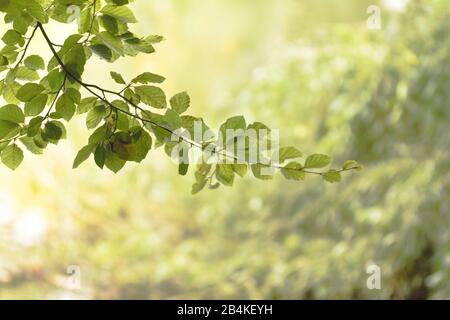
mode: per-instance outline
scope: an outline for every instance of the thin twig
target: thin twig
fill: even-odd
[[[27,52],[29,46],[33,38],[38,27],[38,25],[36,25],[32,32],[31,36],[30,36],[24,49],[23,50],[22,56],[20,57],[19,61],[18,61],[13,69],[14,70],[16,70],[18,67],[23,61]]]

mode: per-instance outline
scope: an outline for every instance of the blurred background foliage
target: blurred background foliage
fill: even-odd
[[[167,75],[166,89],[170,92],[189,90],[193,101],[193,113],[204,116],[213,125],[227,115],[242,114],[281,129],[283,142],[299,146],[305,153],[322,152],[333,154],[336,160],[355,158],[365,165],[365,171],[347,176],[341,184],[332,186],[312,177],[303,183],[287,182],[281,178],[269,183],[246,179],[229,188],[190,196],[191,178],[178,178],[176,167],[156,150],[142,165],[129,166],[119,175],[99,171],[92,163],[72,171],[72,159],[87,137],[81,119],[70,126],[68,140],[39,158],[34,157],[13,173],[0,167],[0,298],[162,299],[231,298],[301,299],[305,298],[434,299],[450,298],[450,137],[448,133],[450,125],[450,44],[449,31],[450,7],[447,0],[391,0],[382,2],[357,0],[257,0],[182,0],[150,1],[136,0],[133,5],[140,22],[134,29],[142,34],[161,33],[167,38],[154,55],[118,61],[113,68],[130,78],[144,70]],[[93,60],[87,73],[89,82],[110,83],[107,64]],[[373,263],[381,267],[382,290],[368,290],[366,268]],[[368,5],[381,5],[382,30],[369,30],[366,25]],[[81,288],[71,287],[74,277],[65,273],[70,265],[80,266]],[[56,39],[64,39],[68,31],[54,24],[52,35]],[[33,49],[43,54],[45,44],[37,42]]]

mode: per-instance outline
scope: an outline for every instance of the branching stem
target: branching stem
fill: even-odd
[[[141,117],[126,110],[124,110],[115,106],[107,99],[105,94],[110,94],[118,97],[136,109],[135,111],[139,110],[144,113],[148,111],[134,103],[134,102],[127,98],[122,94],[124,90],[118,92],[106,89],[94,84],[86,83],[71,73],[57,53],[52,42],[49,38],[41,23],[37,23],[37,28],[39,28],[55,58],[65,73],[65,74],[83,87],[89,92],[117,112],[121,112],[127,115],[143,122],[144,123],[148,123],[167,132],[192,146],[205,150],[205,148],[202,143],[197,142],[178,134],[173,130],[153,121]],[[285,168],[278,164],[271,164],[255,163],[259,165],[276,169],[282,169],[301,172],[318,175],[324,175],[324,173],[306,170],[303,168]],[[219,152],[214,149],[210,152],[223,156],[232,160],[238,160],[238,158],[229,154],[219,151]],[[357,169],[356,167],[346,169],[336,170],[337,173]],[[93,90],[100,91],[100,94]],[[33,37],[35,29],[30,39]]]

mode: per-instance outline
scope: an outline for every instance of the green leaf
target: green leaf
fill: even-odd
[[[47,77],[48,82],[50,87],[53,91],[60,90],[58,89],[62,86],[64,79],[64,73],[59,71],[58,69],[57,69],[50,71]]]
[[[339,172],[335,170],[330,170],[322,175],[323,178],[328,182],[333,183],[340,182],[341,180],[341,176],[340,172]]]
[[[36,70],[45,69],[45,65],[44,61],[40,56],[36,55],[30,55],[32,56],[28,56],[24,61],[25,67],[26,65],[29,69]]]
[[[30,69],[29,68],[25,66],[20,66],[16,71],[16,78],[21,80],[34,81],[39,80],[40,78],[39,73],[38,75],[37,71]]]
[[[146,41],[153,44],[158,43],[159,43],[164,40],[164,37],[160,35],[151,35],[147,37],[146,36],[145,41]]]
[[[153,46],[148,42],[139,38],[134,37],[132,38],[126,39],[124,43],[127,54],[133,56],[137,55],[137,53],[142,52],[148,54],[153,53],[155,50]]]
[[[56,113],[61,117],[67,121],[71,121],[69,120],[74,116],[76,109],[75,103],[74,102],[68,94],[64,94],[59,97],[59,98],[56,103],[55,110],[56,108]]]
[[[41,113],[44,109],[46,105],[48,98],[49,97],[45,94],[39,94],[30,101],[26,102],[25,107],[25,115],[28,116],[35,116]]]
[[[21,138],[20,139],[21,143],[26,147],[28,151],[32,152],[34,154],[38,155],[43,154],[44,149],[38,146],[35,141],[32,137],[23,137]]]
[[[198,182],[194,183],[192,187],[191,194],[194,195],[198,193],[203,190],[207,183],[207,180],[205,180]]]
[[[94,26],[93,15],[91,8],[86,8],[88,9],[83,10],[80,15],[79,26],[79,33],[82,34],[87,32],[91,29],[91,25],[94,32]],[[99,31],[97,30],[95,30],[95,31]]]
[[[279,149],[279,162],[282,163],[286,160],[291,159],[299,158],[303,156],[303,153],[296,148],[294,147],[283,147]]]
[[[94,144],[88,144],[88,145],[84,147],[80,150],[79,151],[73,163],[73,169],[75,169],[79,167],[82,163],[88,159],[97,146]]]
[[[113,153],[108,155],[105,161],[105,166],[113,172],[116,173],[118,172],[125,166],[126,162],[125,160],[121,159],[115,154],[114,155]]]
[[[31,21],[30,20],[32,19],[24,19],[26,18],[22,15],[21,17],[16,17],[13,22],[13,28],[18,32],[23,35],[25,35],[29,26]]]
[[[86,125],[88,129],[93,129],[97,127],[106,115],[106,110],[104,106],[95,106],[95,107],[91,109],[88,113],[86,120]]]
[[[102,27],[106,30],[115,35],[119,33],[119,23],[122,24],[124,24],[115,18],[108,15],[103,15],[99,17],[99,22]]]
[[[235,116],[226,120],[226,122],[221,125],[219,131],[220,131],[222,143],[226,146],[227,144],[235,141],[238,136],[236,131],[241,130],[245,130],[246,128],[246,122],[244,117],[242,116]],[[232,135],[231,136],[227,136],[227,131],[231,131]]]
[[[103,141],[107,138],[109,138],[109,136],[107,136],[108,129],[106,124],[100,127],[99,127],[95,130],[94,131],[89,138],[88,143],[91,144],[98,144]]]
[[[184,176],[186,175],[188,171],[189,165],[188,163],[180,163],[178,167],[178,171],[179,175]]]
[[[24,41],[22,35],[18,32],[12,29],[6,32],[2,38],[2,41],[7,45],[13,46],[19,43]]]
[[[71,75],[72,75],[78,79],[80,79],[84,71],[84,67],[86,62],[86,57],[84,49],[82,45],[78,44],[72,47],[64,56],[63,60],[66,67]],[[68,77],[68,80],[73,81],[72,77]]]
[[[246,122],[244,117],[242,116],[235,116],[226,120],[226,121],[221,127],[220,129],[224,134],[226,129],[231,129],[236,130],[241,129],[245,130],[246,128]]]
[[[106,31],[98,33],[98,37],[103,43],[105,45],[110,49],[118,54],[118,55],[123,56],[124,54],[124,50],[123,45],[121,41],[121,39]],[[100,54],[106,54],[106,52],[104,52],[104,48],[103,48],[101,49],[100,50]],[[95,51],[96,50],[98,51],[99,49],[98,47],[94,48],[91,48]]]
[[[318,154],[313,154],[307,158],[305,164],[305,168],[322,168],[327,166],[331,163],[331,159],[328,155]]]
[[[24,85],[17,91],[16,96],[19,100],[23,102],[27,102],[31,100],[43,91],[46,89],[41,85],[33,83],[27,83]]]
[[[110,0],[115,4],[120,6],[123,5],[128,4],[130,0]]]
[[[102,59],[109,61],[111,61],[113,55],[111,50],[108,46],[100,44],[94,44],[89,47],[94,53]]]
[[[345,162],[343,166],[343,170],[349,170],[353,169],[358,170],[362,170],[362,167],[357,161],[353,160],[349,160]]]
[[[110,74],[114,81],[119,84],[126,84],[125,80],[123,78],[119,73],[111,71]]]
[[[162,76],[148,72],[146,72],[134,78],[131,82],[134,83],[140,83],[144,84],[151,83],[161,83],[165,81],[165,78]]]
[[[126,132],[122,132],[122,131],[115,133],[112,139],[112,151],[116,154],[122,159],[127,161],[131,161],[140,162],[145,159],[152,145],[152,140],[150,135],[144,130],[140,127],[135,127]]]
[[[0,120],[8,121],[19,124],[20,123],[24,123],[25,119],[24,115],[22,111],[17,105],[10,104],[0,108]]]
[[[36,136],[39,132],[41,126],[44,119],[43,117],[39,116],[30,120],[29,125],[28,123],[27,135],[28,137],[32,137]]]
[[[41,130],[38,134],[33,137],[33,140],[34,142],[38,147],[43,149],[47,147],[48,144],[47,140],[46,142],[42,136],[42,134]]]
[[[20,0],[26,3],[25,7],[27,12],[35,19],[40,22],[42,23],[46,23],[47,22],[47,18],[43,8],[37,1],[33,0]]]
[[[130,127],[130,117],[123,113],[119,112],[117,115],[116,124],[118,130],[122,130],[125,131],[129,129]]]
[[[175,111],[171,109],[167,109],[167,110],[163,118],[166,125],[169,129],[174,130],[180,128],[182,122],[181,121],[179,114],[175,112]]]
[[[65,88],[64,94],[68,100],[75,104],[79,104],[81,100],[81,95],[79,91],[79,90],[70,87],[66,89]]]
[[[107,155],[107,151],[106,150],[103,146],[99,145],[95,150],[94,154],[94,158],[95,162],[100,169],[104,169],[102,168],[104,167]]]
[[[89,111],[95,106],[98,99],[97,97],[88,97],[81,100],[78,106],[77,112],[78,114],[82,114],[87,112]]]
[[[3,97],[6,102],[10,103],[15,104],[20,102],[20,100],[16,98],[17,91],[21,88],[21,85],[19,83],[15,82],[14,82],[10,84],[6,83],[3,88]]]
[[[3,139],[7,137],[14,136],[15,132],[19,128],[18,124],[13,122],[9,121],[0,120],[0,139]]]
[[[52,122],[47,122],[44,127],[43,136],[44,140],[55,144],[61,139],[64,138],[65,133],[64,128],[60,122],[54,121],[50,121]]]
[[[1,159],[4,164],[9,168],[14,171],[22,162],[24,158],[23,152],[16,144],[12,144],[4,149],[1,154]]]
[[[135,88],[136,92],[144,103],[152,107],[160,109],[163,109],[167,107],[166,97],[164,92],[159,88],[154,86],[139,86]]]
[[[137,21],[133,13],[128,7],[124,6],[106,5],[106,6],[102,8],[101,12],[105,14],[113,17],[125,23],[136,23]]]
[[[127,111],[129,111],[129,106],[124,101],[120,100],[115,100],[110,103],[116,108],[120,110]]]
[[[4,70],[3,68],[9,64],[9,62],[7,58],[8,57],[2,56],[0,56],[0,67],[3,67],[0,70],[0,72]]]
[[[231,164],[218,164],[217,166],[216,173],[216,177],[219,182],[226,186],[232,186],[234,182],[234,172],[233,168]]]
[[[305,179],[305,172],[301,171],[303,167],[300,163],[296,162],[291,162],[285,166],[281,169],[281,171],[284,177],[289,180],[295,180],[300,181]]]
[[[0,142],[0,152],[2,151],[7,147],[10,142],[11,141],[2,141],[4,142]]]
[[[233,171],[241,177],[244,177],[246,174],[248,170],[248,165],[246,164],[239,164],[235,163],[237,164],[232,164],[233,170]]]
[[[152,139],[150,135],[146,131],[141,128],[137,129],[139,131],[134,133],[133,139],[135,139],[136,140],[132,143],[132,147],[128,156],[128,161],[140,162],[144,160],[152,146]],[[137,138],[135,137],[138,136]]]
[[[259,164],[253,164],[251,165],[251,169],[255,178],[262,180],[272,180],[273,178],[273,174],[270,174],[270,172],[267,173],[262,171],[264,170],[262,169],[269,170],[271,169],[266,165],[258,163]]]
[[[170,104],[173,110],[179,114],[183,113],[189,108],[190,104],[190,98],[187,92],[181,92],[172,97],[170,101]]]

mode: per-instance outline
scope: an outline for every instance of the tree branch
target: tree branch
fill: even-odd
[[[45,39],[53,55],[67,76],[69,77],[86,89],[90,93],[105,103],[116,112],[121,112],[129,116],[164,130],[172,135],[176,136],[181,140],[204,151],[207,146],[203,146],[203,144],[187,138],[178,134],[173,130],[153,121],[141,117],[128,111],[122,109],[115,106],[106,98],[105,93],[119,97],[137,110],[144,112],[149,111],[135,104],[134,102],[127,98],[122,94],[123,90],[120,92],[105,89],[97,85],[86,83],[71,73],[57,53],[52,42],[49,38],[41,23],[38,22],[36,28],[39,28]],[[305,170],[304,168],[285,168],[278,164],[270,164],[256,163],[254,164],[277,169],[282,169],[310,174],[321,175],[323,177],[324,173]],[[222,152],[223,151],[218,152],[215,149],[210,151],[217,155],[223,156],[233,160],[239,160],[238,157]],[[336,170],[337,173],[356,169],[358,168],[350,168],[346,169]],[[101,95],[94,90],[94,89],[100,91]]]

